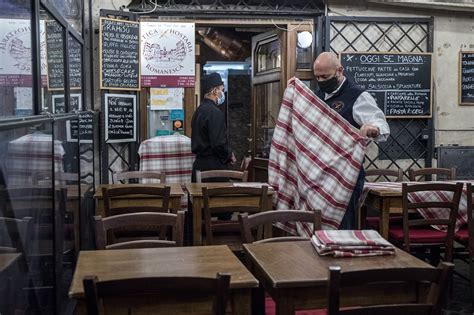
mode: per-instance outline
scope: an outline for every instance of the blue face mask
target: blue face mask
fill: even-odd
[[[225,95],[223,91],[221,91],[220,95],[217,100],[217,104],[220,105],[224,104],[225,99]]]

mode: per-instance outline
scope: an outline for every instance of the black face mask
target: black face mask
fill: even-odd
[[[319,89],[325,93],[330,94],[336,90],[339,84],[338,78],[335,76],[331,78],[323,81],[317,81],[317,83],[319,87]]]

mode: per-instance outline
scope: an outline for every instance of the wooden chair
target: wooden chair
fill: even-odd
[[[382,314],[387,315],[410,314],[424,314],[429,315],[434,314],[438,310],[453,270],[454,266],[449,263],[440,263],[437,268],[402,268],[380,269],[361,271],[341,272],[340,266],[329,266],[328,308],[327,315],[361,315]],[[354,288],[355,286],[368,285],[372,284],[377,285],[386,284],[385,290],[389,291],[391,283],[396,284],[401,282],[416,285],[425,282],[431,283],[430,289],[426,298],[412,303],[374,305],[340,309],[340,300],[341,288],[346,287]]]
[[[403,170],[401,169],[396,170],[388,169],[370,169],[365,171],[366,175],[366,179],[369,177],[375,177],[375,180],[372,181],[377,181],[380,179],[388,181],[392,181],[388,179],[390,178],[394,178],[396,180],[395,181],[399,182],[403,181]]]
[[[178,214],[145,212],[124,214],[103,218],[100,216],[94,216],[96,239],[96,245],[97,249],[115,249],[138,248],[161,247],[183,246],[184,226],[184,211],[178,211]],[[173,230],[173,235],[172,240],[160,239],[155,239],[144,237],[137,237],[116,243],[108,242],[108,231],[124,228],[133,228],[138,230],[142,229],[148,231],[155,229],[157,231],[170,226]]]
[[[264,182],[264,183],[268,182],[268,165],[269,159],[267,158],[260,158],[254,157],[250,162],[249,167],[248,165],[247,169],[249,172],[249,180],[252,182]]]
[[[403,181],[403,170],[401,169],[396,170],[386,169],[371,169],[366,171],[366,181],[371,181],[375,182],[380,179],[390,181],[391,178],[395,179],[395,181],[399,182]],[[364,205],[362,205],[359,210],[360,226],[361,229],[365,229],[367,227],[374,229],[379,230],[380,219],[379,216],[367,216],[368,211],[369,209]],[[390,211],[392,213],[397,213],[397,215],[390,219],[396,222],[401,221],[401,218],[399,218],[399,213],[401,213],[401,209],[399,208],[392,207]],[[364,222],[363,218],[367,218]],[[369,177],[372,180],[368,180]],[[378,211],[382,211],[379,208]]]
[[[29,246],[33,231],[33,222],[31,217],[25,217],[22,219],[8,218],[4,217],[0,217],[0,254],[5,253],[12,253],[16,252],[23,253],[28,256],[29,252]]]
[[[313,224],[313,232],[321,229],[321,211],[319,210],[312,211],[292,210],[275,210],[252,214],[254,215],[243,214],[239,214],[238,218],[240,223],[242,239],[243,243],[250,243],[257,242],[261,243],[266,242],[293,241],[304,240],[308,240],[308,238],[295,236],[281,237],[273,237],[271,229],[268,233],[269,238],[264,238],[264,232],[262,228],[256,233],[251,232],[257,227],[264,227],[264,225],[273,224],[279,222],[307,222]],[[257,234],[255,238],[253,235]]]
[[[169,208],[170,190],[170,186],[160,187],[132,186],[125,187],[118,187],[110,188],[104,187],[102,188],[104,207],[104,212],[106,217],[114,215],[138,212],[168,212]],[[123,201],[127,195],[144,195],[157,198],[157,204],[154,206],[140,206],[130,205],[127,201],[125,206]],[[161,206],[159,203],[158,199],[161,199]]]
[[[87,310],[89,315],[94,315],[103,314],[100,310],[107,304],[105,303],[108,298],[122,298],[127,299],[132,297],[161,300],[165,303],[167,297],[174,299],[182,299],[183,303],[189,302],[189,298],[206,298],[213,297],[212,315],[224,315],[226,311],[226,307],[230,292],[230,274],[218,273],[215,278],[187,277],[168,277],[140,278],[100,281],[94,276],[85,277],[83,281]]]
[[[436,180],[440,180],[440,176],[445,178],[447,180],[456,180],[456,170],[454,167],[450,169],[444,168],[424,168],[416,170],[412,169],[409,169],[409,180],[412,181],[425,181],[427,177],[427,176],[436,175]]]
[[[419,250],[423,250],[423,254],[428,249],[430,250],[431,260],[432,264],[437,264],[439,257],[439,251],[444,248],[444,261],[452,262],[454,230],[463,184],[461,183],[428,183],[409,185],[403,182],[402,187],[402,200],[403,226],[394,225],[389,228],[389,240],[402,247],[406,251],[410,253],[412,249]],[[448,201],[442,201],[420,202],[409,200],[409,193],[437,192],[452,193],[452,198]],[[423,208],[431,208],[444,209],[448,210],[449,218],[435,218],[429,219],[409,217],[409,211]],[[446,226],[446,232],[437,230],[431,227],[431,225]]]
[[[254,213],[267,211],[267,203],[268,186],[264,184],[261,188],[249,187],[236,187],[214,188],[202,187],[203,201],[203,211],[205,223],[206,238],[205,236],[206,245],[227,244],[233,251],[242,252],[242,247],[239,221],[227,220],[211,220],[212,215],[221,213],[236,212],[245,213],[243,212]],[[221,232],[221,236],[214,238],[214,234]],[[231,197],[239,196],[237,200]],[[222,235],[224,233],[229,235]]]
[[[113,183],[119,183],[124,180],[130,181],[128,180],[132,179],[152,179],[159,180],[159,183],[166,183],[166,174],[164,173],[153,171],[128,171],[126,172],[114,173],[112,179],[113,179]]]
[[[459,231],[455,233],[455,240],[463,246],[461,253],[455,252],[455,257],[465,261],[469,264],[469,279],[465,279],[470,282],[471,292],[471,300],[474,307],[474,214],[474,210],[473,197],[474,189],[471,183],[466,183],[467,205],[467,226],[463,226]],[[465,278],[464,276],[455,272],[458,275],[463,278]]]
[[[196,182],[198,183],[202,183],[202,180],[209,179],[222,179],[220,180],[226,179],[225,181],[229,181],[227,179],[236,180],[238,180],[242,182],[247,182],[248,178],[248,173],[247,171],[239,172],[241,171],[219,170],[211,170],[209,171],[196,171]]]

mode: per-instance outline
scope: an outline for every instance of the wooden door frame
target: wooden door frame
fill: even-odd
[[[310,18],[303,18],[303,20],[295,18],[281,18],[263,17],[261,18],[250,18],[246,19],[238,18],[216,19],[207,19],[199,18],[188,20],[187,18],[185,22],[194,22],[196,27],[201,27],[205,26],[214,27],[238,27],[242,28],[263,27],[272,27],[276,29],[284,29],[288,30],[287,38],[284,42],[282,47],[283,55],[290,56],[290,50],[296,50],[296,35],[299,30],[308,30],[314,33],[314,26],[315,20]],[[185,94],[183,110],[184,110],[184,135],[191,137],[191,118],[200,101],[200,78],[196,75],[196,84],[194,88],[185,88]],[[299,71],[286,71],[292,63],[296,65],[296,55],[292,58],[282,60],[282,70],[284,73],[280,80],[281,98],[288,79],[296,74],[300,79],[310,79],[307,74],[300,73]],[[139,134],[144,141],[148,132],[148,115],[147,106],[149,90],[146,90],[146,97],[141,97],[139,107],[146,113],[140,114],[141,121]],[[142,18],[140,21],[183,22],[182,17],[164,17],[162,18]],[[252,124],[255,125],[254,120],[254,109],[253,82],[252,84]],[[200,49],[196,46],[196,56],[200,56]],[[254,135],[254,127],[252,126],[252,138]],[[200,66],[198,59],[195,66]],[[253,144],[252,151],[254,151]]]

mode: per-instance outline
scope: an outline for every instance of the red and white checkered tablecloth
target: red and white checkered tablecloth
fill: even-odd
[[[28,134],[9,142],[4,166],[5,170],[8,175],[8,185],[17,185],[32,184],[32,176],[39,173],[52,173],[52,162],[51,160],[53,156],[52,151],[52,135],[48,134],[35,133],[33,134]],[[54,172],[63,172],[63,158],[65,151],[61,141],[55,139],[54,144]]]
[[[319,255],[331,255],[335,257],[360,257],[386,255],[392,255],[395,251],[395,247],[382,237],[377,231],[369,230],[322,230],[314,232],[316,233],[311,237],[311,241]]]
[[[411,202],[427,202],[448,201],[452,200],[452,193],[448,192],[434,191],[428,191],[424,192],[410,193],[408,197]],[[364,186],[364,190],[359,203],[362,205],[370,190],[379,189],[389,190],[401,193],[402,189],[402,182],[379,182],[371,183],[367,182]],[[464,185],[460,201],[458,215],[455,226],[455,231],[457,231],[467,223],[467,197],[466,186]],[[449,209],[430,208],[416,209],[424,218],[437,218],[444,219],[448,217],[449,213]],[[466,183],[470,182],[474,185],[474,181],[452,181],[449,183],[460,182]],[[420,184],[420,182],[412,182],[412,184]],[[435,183],[434,181],[429,183]]]
[[[191,139],[183,135],[172,135],[168,136],[159,136],[146,140],[141,143],[138,151],[140,158],[140,171],[157,171],[166,173],[166,181],[169,183],[179,183],[183,184],[191,182],[192,166],[195,158],[191,150]],[[187,195],[182,198],[181,205],[183,209],[187,209]],[[153,180],[143,179],[142,183],[153,182]]]
[[[324,229],[337,229],[344,215],[360,171],[367,144],[367,140],[359,134],[357,130],[315,95],[307,86],[297,79],[292,79],[289,83],[282,102],[278,119],[273,136],[269,164],[269,183],[277,191],[276,198],[276,209],[322,209],[322,224]],[[286,227],[289,232],[305,236],[311,235],[311,224],[297,223]]]

